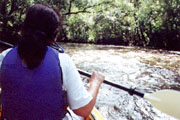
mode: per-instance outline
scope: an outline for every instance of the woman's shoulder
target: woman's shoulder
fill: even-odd
[[[71,56],[70,58],[69,54],[65,53],[59,53],[59,60],[64,63],[64,62],[68,63],[72,61]]]
[[[59,57],[63,57],[61,58],[66,57],[64,58],[69,59],[70,58],[69,54],[65,53],[59,53]]]
[[[7,49],[1,52],[0,55],[0,60],[2,60],[7,54],[11,49],[12,51],[12,48],[8,48],[10,49]]]
[[[1,57],[3,54],[3,56],[7,56],[5,55],[11,50],[13,49],[11,48],[9,48],[5,50],[0,53]]]
[[[0,53],[0,68],[1,66],[2,62],[4,58],[11,49],[12,51],[12,48],[8,48],[10,49],[7,49]]]

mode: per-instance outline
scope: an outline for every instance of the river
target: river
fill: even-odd
[[[127,87],[131,87],[143,92],[148,93],[154,92],[163,89],[169,89],[180,90],[180,56],[179,52],[171,51],[159,50],[147,49],[136,47],[113,46],[99,45],[75,44],[62,44],[66,51],[71,57],[78,68],[89,72],[98,71],[105,75],[107,81],[108,80]],[[147,101],[139,97],[135,96],[131,96],[126,92],[122,90],[114,88],[105,84],[103,84],[100,89],[96,104],[96,106],[98,109],[107,120],[177,120],[161,112],[155,108]],[[88,86],[87,82],[87,78],[82,77],[86,86]]]
[[[160,50],[147,49],[136,47],[130,47],[107,45],[101,45],[79,44],[61,44],[65,48],[65,52],[69,54],[78,68],[89,72],[98,71],[105,75],[106,79],[115,83],[128,87],[136,88],[136,89],[145,93],[149,93],[157,91],[163,89],[169,89],[180,90],[180,52]],[[126,92],[122,90],[115,88],[105,84],[102,84],[97,98],[96,107],[102,114],[107,120],[178,120],[163,113],[162,113],[151,105],[150,103],[142,98],[135,96],[131,96]],[[88,79],[82,76],[85,86],[88,87]]]

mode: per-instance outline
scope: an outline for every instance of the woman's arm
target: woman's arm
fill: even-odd
[[[89,80],[90,84],[90,86],[87,91],[85,87],[77,70],[75,65],[71,59],[67,54],[59,54],[59,57],[62,70],[63,74],[63,85],[67,92],[68,101],[70,109],[74,111],[77,115],[83,116],[85,117],[89,115],[95,104],[99,88],[104,79],[104,76],[96,72],[94,72]]]
[[[101,84],[104,80],[104,76],[100,74],[97,72],[93,72],[93,73],[90,79],[89,78],[90,86],[88,89],[88,92],[92,95],[93,99],[86,105],[85,106],[78,109],[73,110],[73,112],[77,114],[78,115],[85,117],[88,117],[92,110],[96,102],[97,95]]]

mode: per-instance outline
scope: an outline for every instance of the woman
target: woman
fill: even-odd
[[[17,46],[12,49],[8,49],[0,54],[0,63],[1,73],[0,80],[2,91],[2,117],[11,120],[50,120],[69,119],[66,109],[67,105],[71,108],[74,113],[78,115],[83,117],[87,117],[91,112],[95,104],[95,103],[99,88],[104,79],[104,76],[96,72],[93,73],[89,81],[90,82],[90,86],[87,91],[84,87],[76,68],[74,64],[70,58],[67,54],[60,53],[51,47],[50,47],[55,39],[58,30],[62,21],[58,13],[53,9],[47,6],[39,4],[36,4],[28,9],[24,23],[22,31],[22,38],[19,42]],[[66,91],[67,95],[63,93]]]

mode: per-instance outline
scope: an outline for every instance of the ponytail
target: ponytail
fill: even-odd
[[[30,30],[32,31],[27,31],[23,33],[23,36],[21,40],[18,45],[18,53],[20,57],[21,58],[26,62],[27,66],[29,69],[33,69],[37,67],[40,64],[44,57],[46,52],[46,42],[45,42],[46,40],[45,35],[41,34],[41,32],[37,31]]]

